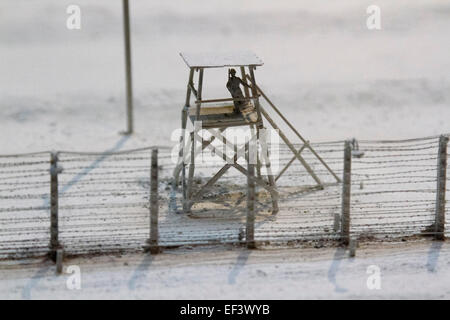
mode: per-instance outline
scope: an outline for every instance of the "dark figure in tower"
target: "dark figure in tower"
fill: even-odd
[[[240,99],[236,101],[234,101],[234,112],[236,113],[240,113],[245,106],[247,105],[247,101],[246,101],[242,92],[240,88],[240,84],[247,87],[247,88],[251,88],[250,86],[243,81],[238,77],[234,76],[236,75],[236,70],[234,69],[229,69],[228,72],[228,81],[226,85],[227,88],[231,94],[231,96],[235,99]]]

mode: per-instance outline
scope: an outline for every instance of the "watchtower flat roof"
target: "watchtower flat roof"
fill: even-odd
[[[181,56],[189,68],[209,68],[230,67],[253,66],[262,66],[263,62],[260,58],[253,53],[248,51],[243,52],[225,53],[188,53],[184,52],[180,53]]]

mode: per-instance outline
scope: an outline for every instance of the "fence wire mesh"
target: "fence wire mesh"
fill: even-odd
[[[64,169],[58,176],[59,198],[59,240],[67,254],[80,254],[132,250],[141,250],[149,237],[149,212],[151,148],[111,153],[58,152],[58,165]],[[359,141],[359,151],[365,155],[352,158],[351,209],[351,237],[366,239],[383,239],[431,233],[435,217],[437,171],[438,136],[429,138],[395,141]],[[292,243],[313,240],[339,239],[342,185],[337,183],[327,170],[311,152],[306,149],[301,154],[326,186],[323,190],[316,188],[313,180],[299,161],[295,160],[289,168],[277,181],[280,212],[272,216],[270,196],[261,186],[257,188],[255,240],[260,243]],[[166,246],[230,243],[238,243],[245,239],[246,201],[247,177],[232,168],[194,205],[190,214],[182,214],[182,197],[179,185],[176,191],[171,184],[175,166],[170,148],[159,148],[159,245]],[[0,258],[13,258],[45,255],[49,251],[50,231],[50,152],[0,156]],[[311,144],[317,152],[340,178],[343,173],[343,141]],[[214,165],[197,164],[194,191],[199,189],[221,165]],[[283,168],[292,158],[293,154],[286,146],[279,149],[279,169]],[[449,222],[447,209],[446,230],[448,235]]]

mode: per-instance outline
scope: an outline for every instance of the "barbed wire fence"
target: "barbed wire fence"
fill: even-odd
[[[338,185],[315,156],[306,149],[301,153],[326,186],[323,190],[315,189],[313,180],[300,163],[294,162],[277,182],[280,212],[275,216],[270,213],[270,195],[261,188],[255,187],[253,206],[247,202],[248,177],[231,170],[195,204],[190,214],[182,214],[182,195],[172,185],[172,174],[175,167],[171,149],[166,147],[152,147],[116,152],[99,153],[62,151],[7,155],[0,155],[0,259],[6,259],[54,255],[60,248],[68,255],[149,250],[156,252],[162,247],[209,244],[244,243],[249,240],[258,246],[270,244],[293,244],[311,241],[342,240],[347,243],[351,239],[370,240],[429,235],[441,239],[450,231],[445,207],[447,152],[448,136],[392,141],[339,141],[311,144],[335,172],[345,179]],[[209,175],[210,164],[201,164],[197,167],[197,189]],[[291,160],[292,154],[287,147],[280,147],[279,152],[280,169]],[[151,179],[152,150],[158,150],[157,164],[153,163],[153,178]],[[248,212],[252,213],[250,226],[247,220]],[[156,184],[150,193],[152,181]]]

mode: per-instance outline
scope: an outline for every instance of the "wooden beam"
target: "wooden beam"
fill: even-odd
[[[258,94],[256,97],[242,98],[220,98],[216,99],[200,100],[196,100],[196,103],[209,103],[222,102],[241,101],[254,100],[258,98],[259,96]]]
[[[246,74],[245,71],[245,67],[241,66],[240,69],[242,81],[246,84],[247,84]],[[244,86],[244,93],[246,98],[248,99],[250,96],[248,87]]]
[[[276,182],[284,173],[294,161],[296,158],[296,156],[293,156],[290,160],[280,172],[275,179]],[[301,154],[301,153],[304,149],[306,146],[306,144],[305,144],[299,149],[298,153]]]
[[[239,157],[239,153],[236,151],[232,161],[232,159],[227,157],[226,154],[220,151],[209,143],[205,145],[205,149],[207,147],[211,149],[217,154],[222,157],[223,160],[228,163],[218,171],[190,200],[188,206],[191,207],[195,201],[199,199],[222,175],[232,166],[231,162],[236,162]],[[224,131],[220,129],[218,133],[216,130],[209,130],[212,136],[210,142],[213,138],[218,139],[226,145],[230,144],[225,137],[221,133]],[[195,135],[194,138],[195,140]]]
[[[192,85],[194,73],[194,69],[192,68],[191,67],[189,74],[188,84],[187,87],[187,91],[186,95],[185,106],[189,107],[190,105],[190,96],[193,89],[195,90]]]
[[[230,106],[212,107],[202,107],[200,111],[200,115],[220,115],[233,113],[234,109],[234,106],[232,105],[228,105]],[[193,112],[190,112],[191,117],[193,114],[194,116]]]
[[[227,155],[217,148],[213,146],[209,145],[208,148],[212,149],[218,156],[222,157],[223,160],[227,162],[227,164],[231,164],[239,171],[245,175],[247,175],[247,170],[237,163],[237,161],[239,157],[237,156],[242,153],[241,152],[235,153],[233,159],[228,157]],[[270,192],[272,193],[272,192],[278,195],[278,192],[275,187],[268,185],[265,181],[260,178],[255,177],[255,181]],[[226,138],[222,135],[215,137],[218,139],[222,141],[225,145],[229,143]],[[210,130],[211,134],[216,135],[217,135],[217,132],[213,132],[213,130]],[[242,148],[246,148],[246,147],[250,142],[251,140],[245,144]]]
[[[194,195],[190,201],[192,203],[191,206],[195,200],[196,201],[213,185],[214,185],[221,176],[226,173],[226,171],[232,166],[229,164],[227,164],[221,168],[202,188]]]
[[[259,122],[262,120],[258,95],[255,76],[253,71],[253,67],[250,66],[248,67],[250,75],[249,79],[250,79],[252,84],[251,89],[252,93],[252,97],[255,98],[254,102],[258,117],[258,122]],[[262,123],[260,123],[258,127],[262,127]]]
[[[269,185],[274,188],[276,187],[275,181],[271,170],[271,165],[270,161],[266,152],[267,150],[266,132],[264,132],[262,138],[260,135],[259,141],[263,141],[264,146],[265,146],[262,151],[262,156],[265,163]],[[272,205],[273,209],[272,214],[276,214],[279,210],[278,205],[278,194],[272,194]]]
[[[278,196],[278,191],[273,187],[263,180],[257,177],[253,177],[253,178],[255,181],[257,183],[268,191],[272,194],[272,193]],[[249,174],[248,173],[246,169],[240,165],[236,163],[233,166],[239,171],[245,175]]]
[[[179,141],[180,145],[180,149],[178,159],[184,159],[184,141],[187,122],[188,112],[190,105],[190,97],[192,88],[190,88],[189,83],[191,83],[193,78],[194,73],[194,69],[191,67],[189,74],[185,103],[184,107],[183,107],[181,115],[181,128],[182,128]],[[179,177],[179,171],[174,170],[174,188],[176,189],[178,185]],[[185,185],[185,166],[184,161],[181,162],[183,173],[183,185]],[[185,195],[185,189],[183,186],[183,198]]]
[[[261,160],[260,162],[259,152],[257,152],[256,157],[257,157],[256,174],[258,178],[261,178]],[[260,132],[259,133],[259,128],[256,128],[256,133],[257,141],[259,140]],[[255,126],[253,125],[251,125],[252,134],[253,134],[255,130]]]
[[[194,87],[193,83],[191,81],[188,85],[188,86],[196,98],[197,99],[198,99],[198,95],[197,91]]]
[[[269,104],[281,118],[297,136],[303,143],[307,142],[287,119],[264,93],[259,86],[257,86],[255,81],[253,81],[250,77],[246,77],[251,80],[254,87],[258,90],[261,95]],[[341,182],[341,180],[327,164],[317,153],[309,144],[307,146],[310,150],[325,167],[333,176],[336,180],[337,182]]]
[[[195,165],[195,132],[191,133],[191,156],[190,160],[188,177],[187,186],[187,191],[186,202],[191,198],[193,185]],[[185,211],[189,211],[190,207],[188,203],[188,201],[187,204],[184,209]]]
[[[198,119],[200,115],[200,111],[202,95],[203,79],[203,69],[202,67],[199,71],[199,80],[198,84],[197,97],[198,101],[196,101],[196,119]]]
[[[296,157],[302,164],[315,181],[322,187],[323,187],[323,185],[321,181],[313,171],[311,167],[308,164],[298,152],[283,132],[276,124],[264,109],[261,106],[261,112],[275,130],[278,130],[278,133],[282,139],[294,154]]]
[[[208,143],[207,148],[211,149],[216,154],[228,163],[218,171],[193,197],[189,196],[185,203],[185,210],[186,212],[190,211],[191,207],[218,179],[232,166],[242,173],[247,176],[248,171],[236,162],[241,157],[238,155],[242,154],[241,149],[234,154],[233,158],[228,157],[224,152]],[[268,191],[271,195],[274,202],[278,197],[278,192],[275,187],[268,184],[262,179],[257,177],[253,177],[254,181],[260,185]],[[221,133],[214,130],[209,130],[213,137],[223,142],[225,146],[231,144]],[[257,136],[255,136],[242,147],[245,150],[248,146],[248,144]],[[193,139],[195,139],[195,135],[199,134],[194,129],[193,135]],[[274,207],[274,212],[278,211],[278,207],[276,204]],[[191,187],[188,186],[188,189],[191,190]],[[188,196],[190,192],[189,190]]]
[[[187,162],[191,154],[187,154],[183,157],[179,158],[174,170],[174,174],[173,174],[176,180],[178,180],[178,177],[180,173],[183,163]],[[197,154],[201,152],[209,145],[214,141],[216,137],[212,136],[210,140],[206,141],[203,141],[202,146],[198,147],[195,154]],[[191,141],[189,139],[188,141],[184,147],[184,149],[189,149]],[[219,129],[221,132],[225,129],[221,128],[223,129]]]

